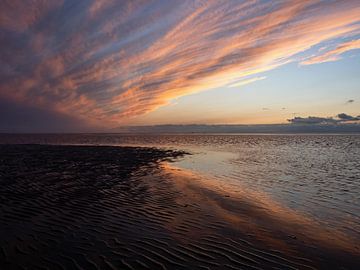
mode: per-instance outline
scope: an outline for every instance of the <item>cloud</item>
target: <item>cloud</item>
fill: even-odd
[[[90,126],[85,122],[79,119],[47,109],[39,108],[10,101],[0,100],[0,132],[51,132],[92,132],[97,131],[95,128]]]
[[[291,119],[288,119],[289,122],[293,124],[334,124],[338,122],[335,119],[331,118],[327,118],[310,116],[305,118],[301,117],[295,117]]]
[[[252,83],[257,81],[266,79],[266,76],[261,76],[263,77],[256,77],[252,78],[239,81],[232,83],[227,87],[231,87],[229,88],[237,87],[244,86],[244,85]]]
[[[341,120],[339,121],[356,121],[360,120],[360,118],[359,117],[355,117],[348,115],[344,113],[341,113],[336,116]]]
[[[340,55],[348,51],[354,50],[356,49],[360,49],[360,39],[356,39],[358,40],[353,40],[345,42],[337,46],[337,47],[322,54],[317,56],[311,57],[300,63],[303,65],[315,64],[320,63],[334,61],[341,59]]]
[[[0,99],[41,108],[84,120],[90,123],[115,126],[139,115],[145,114],[167,104],[176,98],[234,82],[240,84],[255,82],[258,74],[297,60],[297,54],[325,41],[351,36],[359,32],[360,6],[357,1],[283,1],[273,3],[257,1],[115,1],[108,0],[80,1],[2,0],[0,6]]]
[[[341,113],[336,116],[336,118],[330,117],[325,118],[323,117],[319,117],[311,116],[303,118],[304,117],[295,117],[291,119],[288,119],[289,122],[293,124],[335,124],[347,122],[353,122],[360,121],[360,117],[355,117],[348,115],[344,113]]]

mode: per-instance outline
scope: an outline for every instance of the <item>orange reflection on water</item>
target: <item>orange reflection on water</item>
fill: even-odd
[[[162,167],[166,175],[170,175],[174,184],[180,193],[185,195],[178,198],[178,203],[182,205],[194,205],[208,213],[209,219],[203,219],[201,234],[205,231],[210,235],[212,226],[207,226],[213,219],[224,223],[230,228],[243,234],[249,235],[262,243],[267,247],[274,250],[280,250],[292,255],[298,255],[305,250],[314,249],[338,254],[338,252],[360,256],[359,248],[357,242],[344,233],[319,222],[304,213],[298,212],[287,207],[275,201],[266,194],[256,191],[250,191],[245,188],[235,188],[222,182],[221,187],[216,179],[206,176],[200,175],[191,171],[177,168],[165,162]],[[179,219],[168,225],[170,228],[178,225],[183,221],[180,214]],[[199,218],[197,217],[192,217],[190,212],[186,210],[184,219]],[[196,234],[191,236],[196,238]]]

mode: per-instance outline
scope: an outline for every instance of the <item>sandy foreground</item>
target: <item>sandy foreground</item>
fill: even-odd
[[[318,224],[306,215],[292,211],[261,194],[235,191],[223,187],[219,188],[214,180],[172,166],[172,161],[179,158],[186,158],[187,153],[180,151],[168,151],[152,148],[97,146],[13,145],[0,145],[0,269],[298,269],[360,269],[360,253],[358,240]]]

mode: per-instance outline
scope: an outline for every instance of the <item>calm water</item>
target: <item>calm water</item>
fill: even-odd
[[[152,146],[187,150],[193,153],[172,165],[194,171],[215,180],[220,187],[243,191],[255,192],[261,196],[268,197],[286,207],[299,212],[310,217],[319,223],[344,232],[356,238],[360,237],[360,135],[221,135],[217,134],[209,135],[194,134],[190,135],[157,135],[80,134],[76,135],[0,135],[0,143],[23,143],[113,145]]]

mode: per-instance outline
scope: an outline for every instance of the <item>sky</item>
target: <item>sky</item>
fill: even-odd
[[[338,121],[343,113],[356,120],[360,114],[360,2],[356,0],[332,1],[230,1],[190,1],[184,0],[174,1],[62,0],[53,1],[29,0],[1,0],[0,5],[0,131],[81,131],[93,128],[104,130],[127,125],[183,124],[258,124],[295,123],[289,120],[316,117],[325,120],[330,117]]]

